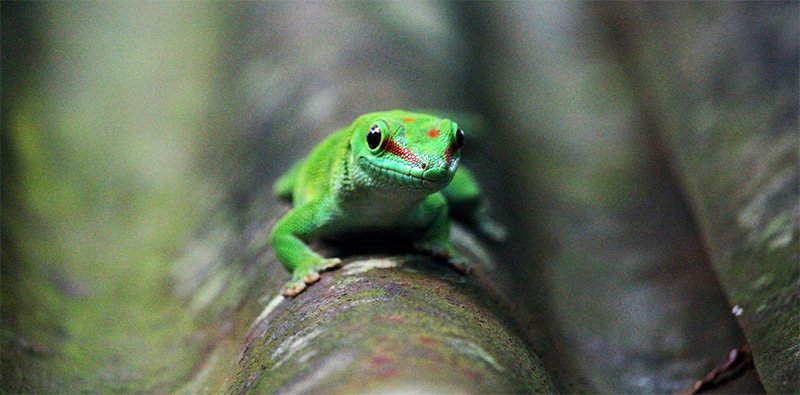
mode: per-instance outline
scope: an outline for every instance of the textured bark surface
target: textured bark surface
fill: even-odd
[[[279,296],[271,301],[254,324],[242,351],[235,380],[228,388],[228,392],[299,393],[338,393],[404,391],[419,393],[441,392],[456,393],[551,393],[557,390],[538,359],[497,315],[497,305],[467,278],[428,258],[411,256],[348,258],[343,269],[324,274],[321,281],[295,299],[285,300]]]

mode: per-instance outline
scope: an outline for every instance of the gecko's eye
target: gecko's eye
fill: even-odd
[[[463,146],[464,142],[464,133],[462,129],[457,129],[456,134],[456,144],[458,148],[461,148]]]
[[[369,131],[367,134],[366,138],[368,146],[372,151],[379,147],[382,139],[382,133],[380,128],[377,124],[370,127]]]

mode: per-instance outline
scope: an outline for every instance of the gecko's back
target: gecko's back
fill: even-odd
[[[340,181],[341,171],[349,157],[348,152],[348,144],[350,136],[349,129],[345,128],[328,137],[315,148],[306,159],[301,162],[292,189],[292,201],[295,206],[303,204],[316,198],[332,195],[333,184]]]

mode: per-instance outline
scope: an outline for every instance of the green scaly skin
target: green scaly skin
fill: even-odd
[[[299,162],[275,183],[274,191],[277,196],[292,201],[295,207],[275,225],[271,235],[271,241],[278,258],[293,275],[281,292],[286,296],[295,296],[320,278],[320,272],[338,267],[342,261],[337,258],[324,258],[310,249],[306,243],[317,239],[336,240],[359,234],[385,234],[390,240],[402,238],[412,240],[415,249],[445,259],[460,272],[469,272],[468,262],[458,255],[449,241],[450,215],[492,240],[502,240],[505,236],[504,228],[487,216],[485,201],[476,182],[466,169],[458,167],[463,133],[453,121],[424,114],[397,110],[363,115],[319,144],[306,159]]]

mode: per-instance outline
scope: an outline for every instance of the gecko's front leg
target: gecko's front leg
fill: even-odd
[[[489,216],[486,199],[482,194],[479,185],[467,168],[460,167],[456,173],[451,183],[442,191],[448,202],[450,216],[462,222],[482,236],[494,242],[501,242],[507,240],[507,231],[504,226],[494,220]]]
[[[333,269],[341,265],[341,260],[337,258],[325,258],[311,250],[306,243],[316,238],[320,230],[330,218],[323,201],[313,201],[290,210],[275,226],[271,235],[271,242],[278,258],[284,266],[292,275],[291,280],[285,284],[282,290],[282,295],[290,297],[295,296],[302,292],[307,286],[316,282],[320,279],[320,272]]]
[[[417,236],[413,246],[415,250],[428,253],[438,258],[444,259],[456,270],[461,273],[471,273],[471,268],[469,265],[469,261],[464,258],[455,250],[450,241],[450,219],[448,213],[448,209],[447,202],[441,193],[436,193],[427,197],[420,205],[416,214],[426,225]]]

